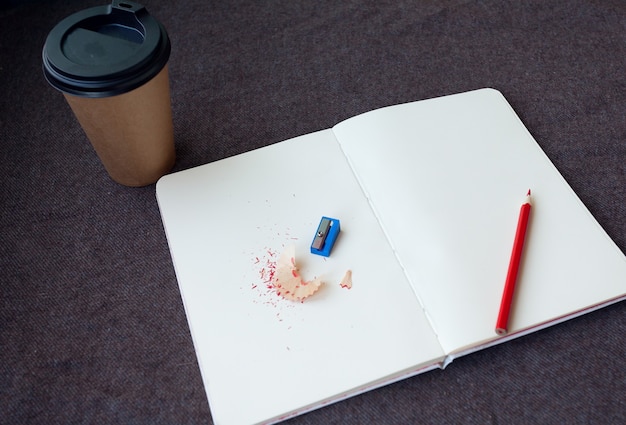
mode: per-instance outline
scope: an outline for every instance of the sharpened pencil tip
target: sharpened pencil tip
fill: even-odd
[[[531,196],[531,189],[529,189],[526,196]]]

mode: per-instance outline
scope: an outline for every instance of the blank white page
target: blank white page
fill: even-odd
[[[380,384],[387,377],[398,378],[398,373],[409,373],[442,360],[443,351],[356,180],[330,129],[294,139],[214,163],[166,176],[157,183],[157,195],[185,308],[215,424],[249,424],[275,420]],[[320,291],[301,303],[284,300],[265,288],[269,265],[288,244],[294,244],[301,274],[307,279],[319,276],[324,282]],[[309,248],[322,215],[341,220],[341,233],[329,258],[309,254]],[[340,288],[339,282],[349,268],[353,273],[353,289]]]
[[[521,204],[528,189],[532,189],[533,207],[510,322],[510,332],[520,331],[623,296],[626,292],[626,258],[601,228],[533,139],[502,95],[491,88],[390,107],[366,113],[337,124],[334,131],[416,292],[425,306],[446,352],[483,343],[496,337],[494,330]]]

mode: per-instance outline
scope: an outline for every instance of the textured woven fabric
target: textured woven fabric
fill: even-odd
[[[172,42],[170,70],[178,171],[331,126],[346,118],[379,107],[492,86],[504,94],[534,137],[622,251],[626,249],[626,4],[622,0],[428,1],[236,1],[224,2],[150,0],[144,4],[167,28]],[[0,352],[0,424],[211,424],[211,418],[155,197],[155,185],[135,190],[111,182],[62,96],[46,84],[41,71],[41,50],[47,33],[61,18],[81,9],[106,3],[91,0],[5,1],[0,9]],[[626,423],[626,305],[622,303],[491,349],[455,360],[445,371],[432,371],[289,420],[289,424],[603,424]]]

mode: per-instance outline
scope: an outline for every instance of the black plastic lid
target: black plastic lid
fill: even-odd
[[[78,12],[66,18],[53,28],[46,40],[43,50],[43,68],[46,79],[54,87],[63,92],[84,97],[106,97],[128,92],[144,84],[161,71],[168,61],[171,47],[168,35],[163,26],[147,12],[143,6],[134,2],[122,0],[114,0],[111,5],[95,7]]]

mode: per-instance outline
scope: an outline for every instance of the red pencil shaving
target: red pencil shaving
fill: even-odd
[[[508,331],[508,325],[511,307],[517,279],[527,230],[531,207],[531,192],[529,188],[525,201],[521,207],[512,251],[500,307],[495,330],[498,335],[505,335]]]
[[[347,270],[345,274],[340,283],[341,288],[351,289],[352,287],[352,272],[351,270]]]
[[[322,282],[318,277],[310,281],[305,281],[301,276],[296,264],[295,257],[295,247],[291,244],[283,252],[278,259],[276,265],[275,272],[272,277],[271,283],[276,290],[276,294],[289,300],[302,302],[307,298],[315,293],[320,287]]]

